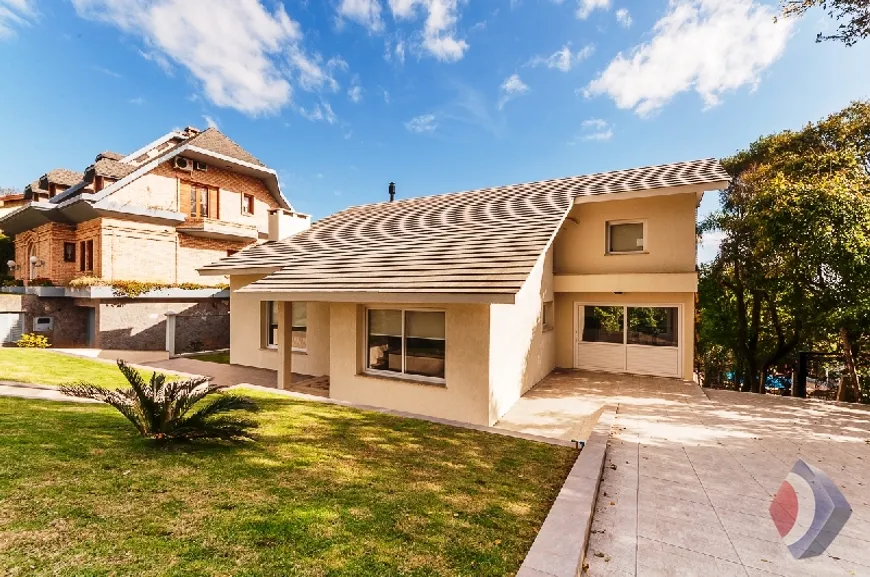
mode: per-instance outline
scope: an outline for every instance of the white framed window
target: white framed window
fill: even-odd
[[[292,302],[292,322],[291,331],[292,351],[297,352],[307,352],[307,303],[303,302]]]
[[[549,331],[555,329],[555,321],[554,317],[555,313],[554,305],[554,301],[546,301],[542,303],[542,325],[543,331]]]
[[[262,329],[261,348],[277,349],[279,342],[279,319],[277,302],[272,301],[263,301],[261,311],[261,323]],[[297,302],[291,303],[287,302],[284,306],[292,306],[291,345],[291,350],[295,352],[307,352],[307,302]]]
[[[638,254],[646,252],[647,244],[647,226],[645,221],[613,221],[607,223],[606,230],[606,248],[607,254]]]
[[[254,196],[246,193],[241,193],[241,211],[242,215],[253,215],[254,213],[255,205]]]
[[[445,312],[437,310],[419,310],[368,308],[366,312],[365,343],[365,372],[372,375],[404,378],[437,384],[445,384],[445,361],[446,345]]]
[[[278,345],[278,318],[276,301],[264,301],[261,306],[261,323],[262,327],[261,346],[263,348],[276,349]]]

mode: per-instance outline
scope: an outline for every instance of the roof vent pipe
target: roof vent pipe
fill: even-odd
[[[393,202],[395,198],[396,190],[396,186],[394,182],[390,182],[388,189],[389,193],[389,202]]]

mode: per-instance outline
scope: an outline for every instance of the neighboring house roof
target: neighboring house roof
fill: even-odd
[[[120,162],[116,160],[105,157],[98,157],[95,163],[85,173],[89,173],[92,168],[96,176],[101,176],[114,179],[119,180],[136,170],[136,166]]]
[[[314,223],[310,229],[282,241],[256,245],[198,270],[205,274],[223,274],[260,269],[272,274],[241,289],[245,292],[291,292],[308,293],[345,292],[424,293],[456,293],[486,295],[512,295],[519,291],[539,258],[550,245],[577,197],[722,182],[730,178],[715,158],[696,161],[528,183],[352,207]]]
[[[261,166],[266,166],[261,161],[252,155],[239,145],[215,128],[209,128],[186,141],[187,144],[242,161]]]
[[[94,164],[88,167],[85,174],[60,169],[52,171],[26,188],[29,199],[49,194],[48,188],[41,188],[41,180],[49,176],[53,182],[70,186],[67,190],[51,198],[45,203],[40,203],[14,211],[0,218],[2,226],[14,234],[48,222],[78,223],[102,215],[125,215],[132,218],[165,224],[184,221],[182,213],[148,209],[127,204],[120,206],[113,203],[111,197],[113,193],[152,171],[159,165],[179,155],[198,160],[260,179],[282,208],[292,208],[283,196],[276,173],[214,127],[201,132],[190,126],[182,131],[173,131],[127,156],[108,151],[97,155]],[[115,180],[99,192],[93,191],[91,185],[96,175]]]

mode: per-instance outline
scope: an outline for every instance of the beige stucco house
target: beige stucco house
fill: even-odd
[[[289,386],[293,373],[329,377],[332,398],[484,425],[495,423],[521,396],[555,368],[579,368],[691,379],[692,372],[696,270],[696,211],[704,191],[725,188],[730,177],[716,160],[709,159],[351,207],[304,228],[281,210],[271,213],[270,241],[244,250],[199,270],[204,275],[229,275],[231,288],[231,363],[278,370],[279,386]]]

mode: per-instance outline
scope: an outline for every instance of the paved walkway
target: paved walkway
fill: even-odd
[[[32,399],[55,401],[90,403],[98,403],[96,401],[68,396],[61,394],[57,388],[4,381],[0,381],[0,396],[5,396]]]
[[[786,577],[870,575],[870,414],[862,407],[843,407],[804,400],[717,391],[704,392],[696,386],[662,379],[579,374],[551,376],[543,392],[531,395],[531,406],[539,406],[548,426],[570,430],[558,415],[558,402],[565,403],[567,415],[590,413],[596,405],[617,404],[617,414],[610,441],[588,551],[589,577],[699,576]],[[774,494],[798,457],[824,470],[839,486],[854,509],[847,526],[823,556],[800,561],[794,560],[780,539],[767,510]]]

